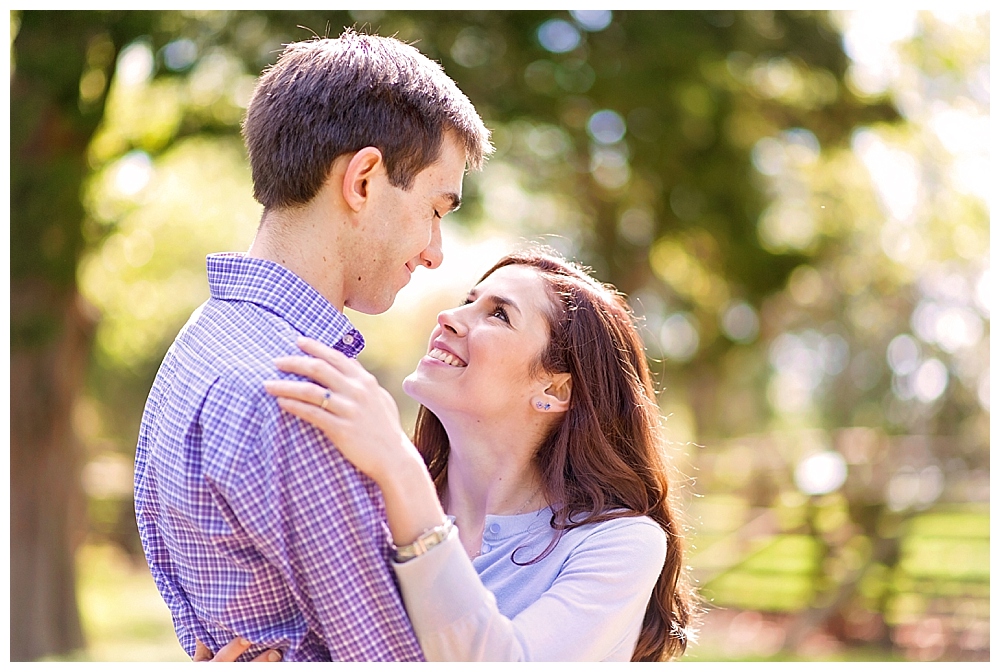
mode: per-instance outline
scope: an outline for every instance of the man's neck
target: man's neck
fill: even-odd
[[[344,290],[344,264],[336,237],[337,229],[336,224],[308,209],[265,213],[247,256],[264,259],[277,263],[294,273],[308,283],[327,299],[338,311],[343,312],[345,303]]]

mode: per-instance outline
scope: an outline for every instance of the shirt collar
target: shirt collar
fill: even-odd
[[[207,272],[211,298],[222,300],[251,302],[280,316],[304,335],[329,345],[352,357],[356,357],[365,345],[363,337],[346,316],[338,310],[314,288],[294,273],[277,263],[264,259],[249,257],[241,253],[230,252],[207,255]]]
[[[497,515],[489,514],[485,515],[484,538],[493,542],[525,533],[537,529],[549,526],[553,513],[551,507],[545,507],[538,510],[516,515]]]

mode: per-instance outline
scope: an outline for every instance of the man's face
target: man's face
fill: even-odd
[[[416,267],[438,268],[443,259],[440,224],[441,218],[459,206],[466,161],[464,148],[453,134],[446,133],[438,160],[417,174],[410,189],[404,190],[390,185],[383,170],[373,185],[371,205],[362,223],[361,244],[355,254],[360,258],[352,260],[356,271],[347,280],[349,289],[345,294],[345,305],[361,313],[380,314],[392,305],[396,295],[409,281]]]

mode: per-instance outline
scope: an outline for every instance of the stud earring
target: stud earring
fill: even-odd
[[[537,402],[536,403],[536,407],[540,410],[549,410],[550,406],[552,406],[548,403],[543,403],[539,401]]]

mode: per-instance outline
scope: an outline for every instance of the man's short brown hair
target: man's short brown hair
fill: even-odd
[[[254,186],[254,196],[266,209],[290,207],[307,203],[317,194],[336,158],[372,145],[382,152],[391,185],[408,190],[417,174],[438,159],[445,131],[454,131],[464,145],[469,168],[478,170],[491,150],[489,132],[471,103],[438,64],[398,39],[358,33],[348,28],[338,39],[318,38],[287,45],[275,64],[264,71],[253,93],[243,126]]]

